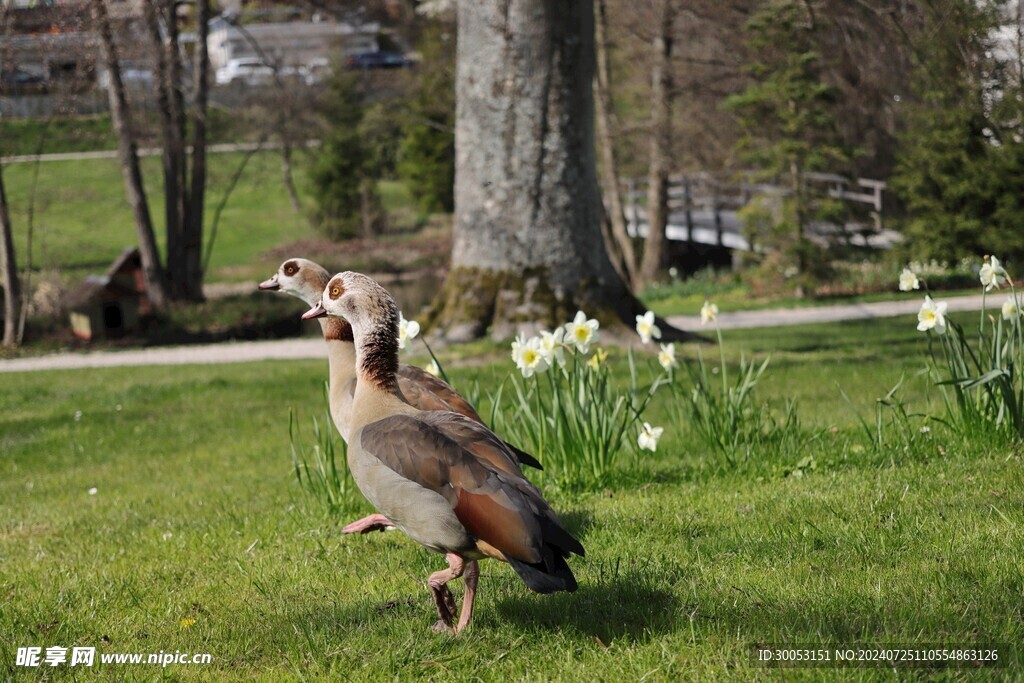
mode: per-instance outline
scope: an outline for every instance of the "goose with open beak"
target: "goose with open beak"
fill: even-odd
[[[351,326],[343,318],[323,316],[319,320],[327,347],[329,367],[328,397],[331,416],[341,435],[348,442],[353,398],[357,381],[355,350]],[[478,423],[482,423],[482,419],[471,404],[458,394],[449,384],[419,368],[402,363],[398,370],[398,383],[403,399],[420,410],[443,410],[457,412]],[[328,271],[313,261],[302,258],[289,258],[282,263],[275,274],[258,285],[259,290],[282,292],[298,298],[310,306],[317,305],[330,277]],[[385,529],[393,525],[379,513],[344,526],[343,533],[365,533]],[[540,468],[540,463],[530,455],[510,445],[519,463]]]

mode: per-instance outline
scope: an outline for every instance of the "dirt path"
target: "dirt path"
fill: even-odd
[[[325,343],[317,337],[296,339],[238,342],[228,342],[213,344],[159,347],[118,351],[102,351],[82,353],[61,353],[44,356],[0,361],[0,373],[45,370],[136,366],[149,365],[213,364],[267,360],[286,360],[326,358]]]
[[[326,357],[323,341],[319,338],[241,342],[80,353],[61,353],[40,357],[0,360],[0,373],[46,370],[157,365],[205,364],[274,360],[317,359]],[[767,327],[915,315],[921,306],[921,297],[913,296],[897,301],[739,312],[719,314],[718,323],[722,329]],[[981,295],[938,300],[947,301],[949,312],[980,310]],[[685,330],[708,332],[708,327],[701,326],[699,316],[670,316],[668,322]],[[997,311],[1006,295],[989,296],[988,306]]]
[[[916,315],[922,304],[923,296],[908,295],[906,299],[892,301],[764,310],[757,311],[723,312],[718,316],[718,324],[721,329],[735,329],[794,325]],[[950,312],[980,310],[982,303],[982,295],[950,298],[937,297],[937,301],[946,301]],[[701,326],[700,315],[690,316],[670,316],[667,320],[676,327],[689,331],[708,331],[708,326]],[[987,298],[987,307],[998,311],[1006,296],[998,294]]]

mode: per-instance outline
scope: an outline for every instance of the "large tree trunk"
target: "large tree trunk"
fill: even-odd
[[[428,319],[450,340],[464,340],[490,333],[493,338],[508,338],[520,327],[550,326],[569,319],[578,307],[597,317],[606,325],[629,319],[642,309],[611,265],[602,237],[599,194],[595,168],[593,126],[594,24],[593,0],[459,0],[456,82],[456,168],[453,267]]]
[[[100,39],[101,57],[110,75],[108,93],[113,124],[118,140],[118,155],[124,178],[128,200],[132,209],[149,300],[157,307],[165,306],[167,299],[167,285],[156,244],[151,218],[138,159],[137,147],[131,125],[124,86],[122,81],[109,18],[104,0],[92,0],[93,13]]]
[[[596,20],[595,25],[596,73],[594,84],[597,139],[601,154],[601,168],[604,188],[606,193],[609,235],[605,239],[610,254],[617,256],[616,262],[621,263],[619,271],[629,285],[635,285],[638,277],[638,267],[633,243],[628,234],[621,195],[618,167],[612,134],[612,104],[608,57],[607,16],[605,0],[596,0],[595,7]]]
[[[3,179],[2,166],[0,166],[0,276],[2,280],[0,284],[4,290],[4,329],[2,343],[3,347],[14,347],[20,342],[18,331],[21,310],[20,285],[17,270],[13,239],[13,232]]]
[[[666,230],[668,222],[668,179],[672,137],[671,106],[672,102],[671,57],[673,42],[674,0],[659,0],[658,11],[658,31],[653,41],[651,130],[648,181],[648,204],[647,208],[648,228],[640,271],[640,285],[645,288],[656,280],[663,266],[665,257]]]

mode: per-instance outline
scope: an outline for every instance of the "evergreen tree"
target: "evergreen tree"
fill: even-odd
[[[822,59],[815,47],[815,19],[808,3],[791,0],[773,0],[762,5],[744,27],[752,60],[744,69],[753,79],[746,89],[726,100],[726,107],[734,112],[742,133],[738,143],[738,152],[766,178],[784,183],[791,191],[772,237],[773,247],[784,254],[789,266],[804,275],[815,261],[812,245],[806,238],[806,228],[815,215],[816,207],[809,198],[803,180],[803,173],[841,168],[848,163],[849,156],[840,145],[833,114],[838,91],[822,79]]]
[[[455,144],[454,127],[455,111],[454,58],[455,38],[453,30],[444,24],[436,23],[426,27],[419,42],[423,58],[418,67],[417,86],[410,100],[404,128],[406,132],[399,147],[397,168],[400,178],[404,180],[424,212],[452,211],[454,206]]]
[[[316,203],[314,219],[321,232],[332,239],[350,238],[360,233],[363,223],[363,209],[366,203],[365,192],[374,190],[367,184],[372,157],[360,130],[364,115],[364,104],[358,76],[338,68],[332,77],[323,108],[325,117],[329,123],[322,145],[313,164],[311,175]]]
[[[1009,64],[1001,62],[993,41],[1000,19],[1001,2],[976,3],[972,0],[948,0],[943,8],[931,8],[916,52],[920,61],[915,76],[915,101],[910,103],[899,141],[898,162],[891,185],[906,207],[906,219],[901,223],[911,257],[946,260],[991,253],[1006,259],[1024,260],[1024,239],[1021,228],[1024,223],[1024,147],[1020,81],[1010,76]]]

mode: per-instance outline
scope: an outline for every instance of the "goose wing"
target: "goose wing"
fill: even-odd
[[[408,365],[401,365],[397,373],[400,390],[408,404],[422,411],[450,411],[461,415],[482,426],[484,422],[472,405],[457,393],[454,388],[442,380],[419,368]],[[492,437],[500,442],[503,450],[510,450],[517,463],[539,469],[543,469],[539,461],[528,453],[499,439],[491,433]]]
[[[394,415],[369,424],[360,431],[360,447],[401,476],[441,495],[447,500],[459,522],[478,542],[478,549],[487,554],[509,561],[523,575],[518,565],[567,570],[564,559],[571,552],[582,555],[584,551],[579,542],[566,531],[537,488],[519,473],[505,468],[476,453],[482,443],[490,448],[501,441],[495,437],[491,443],[477,435],[467,440],[459,419],[447,420],[430,412],[416,415]],[[549,590],[570,590],[575,587],[575,579],[570,585],[566,583]]]
[[[442,380],[419,368],[404,364],[399,367],[398,374],[399,386],[408,403],[419,410],[430,411],[452,411],[466,416],[478,422],[482,420],[472,405],[463,398],[448,384]]]

